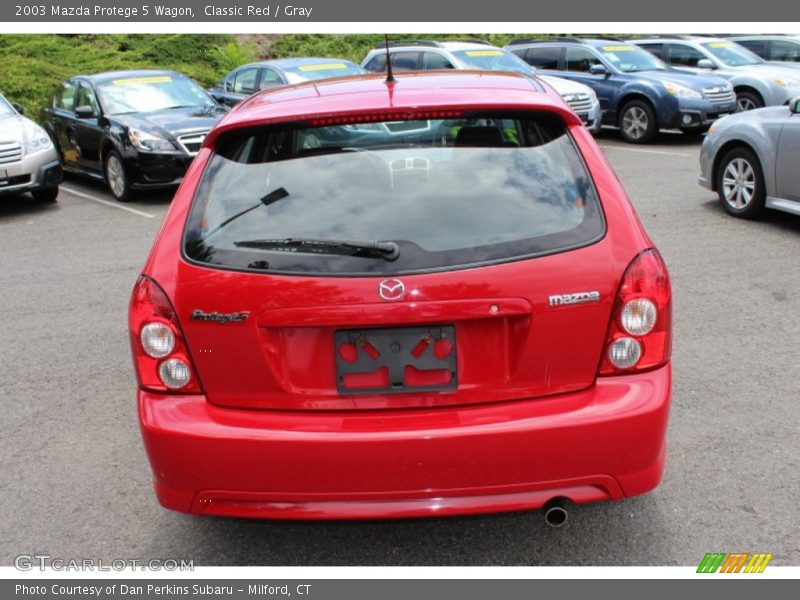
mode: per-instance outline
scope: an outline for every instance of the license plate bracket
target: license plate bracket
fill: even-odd
[[[361,394],[382,394],[453,390],[458,386],[455,329],[454,325],[434,325],[432,326],[337,330],[334,335],[335,345],[337,388],[339,393],[344,395]]]

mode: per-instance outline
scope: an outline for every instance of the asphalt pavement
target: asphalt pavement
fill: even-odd
[[[539,511],[491,516],[372,522],[283,522],[191,517],[162,509],[155,500],[136,418],[133,373],[126,330],[128,297],[170,201],[170,193],[143,196],[128,204],[115,203],[101,185],[77,179],[66,180],[56,205],[40,205],[25,197],[0,197],[0,457],[0,565],[12,565],[16,555],[42,553],[65,559],[193,559],[196,565],[697,565],[706,552],[772,552],[774,565],[800,565],[800,218],[775,212],[754,223],[727,217],[713,194],[697,186],[699,139],[663,134],[656,144],[638,148],[621,142],[617,134],[604,132],[598,139],[671,270],[674,299],[674,383],[666,471],[661,486],[650,494],[625,501],[574,507],[564,528],[548,528]]]

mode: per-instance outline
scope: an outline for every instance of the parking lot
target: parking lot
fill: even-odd
[[[604,131],[599,140],[671,271],[674,297],[674,384],[667,465],[663,483],[654,493],[627,501],[574,507],[565,528],[548,529],[539,512],[435,520],[335,523],[269,522],[192,517],[160,509],[155,499],[137,424],[132,369],[126,328],[128,296],[170,201],[170,193],[143,196],[125,205],[113,202],[103,186],[72,178],[64,182],[58,204],[41,206],[24,197],[0,198],[0,237],[3,247],[0,272],[0,398],[4,407],[0,443],[4,466],[0,528],[1,564],[10,565],[17,554],[43,553],[66,559],[163,558],[194,559],[196,565],[693,565],[708,551],[772,552],[774,565],[800,564],[800,379],[797,368],[800,349],[800,218],[776,212],[755,223],[727,217],[713,194],[697,186],[699,139],[668,133],[646,148],[623,144],[616,133]]]

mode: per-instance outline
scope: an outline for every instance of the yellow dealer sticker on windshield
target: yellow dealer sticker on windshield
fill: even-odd
[[[471,57],[492,56],[502,56],[503,52],[500,50],[478,50],[474,51],[467,51],[466,55]]]
[[[156,83],[168,83],[172,81],[171,76],[153,76],[149,77],[145,77],[124,79],[113,80],[113,84],[118,86],[125,85],[134,85]]]
[[[633,51],[635,48],[629,45],[620,45],[616,46],[604,46],[603,49],[606,52],[618,52]]]
[[[715,42],[707,44],[709,47],[716,48],[728,48],[733,46],[733,43],[729,42]]]
[[[297,68],[301,71],[306,71],[333,70],[338,70],[345,69],[348,67],[343,63],[331,63],[327,64],[302,65]]]

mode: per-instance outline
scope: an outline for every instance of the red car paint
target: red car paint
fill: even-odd
[[[160,502],[167,508],[196,514],[307,519],[412,517],[534,509],[557,497],[579,502],[626,498],[656,488],[663,470],[670,391],[671,302],[667,272],[614,173],[592,137],[556,94],[512,73],[402,73],[393,85],[371,76],[295,86],[256,95],[231,112],[211,131],[176,195],[135,290],[131,308],[131,341],[137,369],[140,423]],[[605,236],[587,246],[529,259],[475,267],[398,276],[407,292],[399,301],[380,297],[379,285],[386,277],[300,276],[216,268],[187,260],[182,251],[184,229],[196,189],[218,141],[227,133],[278,123],[302,121],[323,124],[349,120],[435,119],[438,112],[507,109],[552,114],[563,120],[593,182],[605,220]],[[340,329],[444,324],[455,324],[458,371],[457,389],[409,393],[343,394],[338,391],[333,334]],[[616,368],[608,357],[609,344],[627,335],[619,318],[624,302],[639,297],[651,299],[659,311],[654,329],[639,339],[644,352],[632,368]],[[188,362],[192,379],[185,388],[170,391],[158,379],[159,360],[145,354],[139,336],[145,322],[165,322],[177,339],[172,355]],[[551,295],[598,291],[597,302],[553,305]],[[195,310],[222,315],[249,313],[243,323],[191,319]]]

